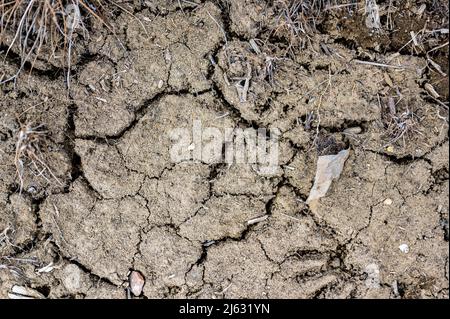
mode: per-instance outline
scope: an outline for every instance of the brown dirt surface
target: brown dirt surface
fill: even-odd
[[[109,20],[113,32],[97,19],[88,20],[89,37],[80,36],[73,53],[70,88],[65,85],[66,68],[45,49],[32,69],[28,63],[16,79],[0,85],[0,298],[10,298],[14,286],[28,287],[43,298],[449,298],[449,256],[448,31],[448,4],[444,1],[379,1],[381,30],[371,30],[366,26],[364,1],[343,1],[353,5],[340,8],[314,7],[317,11],[304,10],[291,25],[286,21],[286,7],[297,1],[214,0],[170,1],[136,1],[131,15],[115,8]],[[207,157],[196,161],[172,162],[170,130],[181,128],[189,130],[198,119],[204,127],[227,129],[266,128],[279,130],[279,168],[273,175],[262,174],[253,163],[221,163]],[[318,204],[312,208],[305,202],[313,185],[319,156],[336,154],[345,148],[351,151],[341,174]],[[24,158],[23,183],[18,178],[17,140],[24,128],[41,126],[42,133],[33,147],[46,166]],[[6,56],[13,33],[7,31],[0,41],[0,81],[14,75],[20,66],[20,48],[14,45]],[[132,296],[129,290],[129,273],[135,269],[146,279],[141,296]],[[248,83],[245,99],[241,90]]]

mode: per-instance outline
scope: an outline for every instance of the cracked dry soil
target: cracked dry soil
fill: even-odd
[[[136,16],[146,25],[148,37],[132,16],[120,12],[112,22],[118,32],[115,37],[95,22],[84,53],[77,55],[69,94],[65,88],[63,70],[46,61],[21,75],[15,87],[10,83],[0,90],[0,230],[4,234],[0,247],[0,297],[6,298],[14,285],[30,287],[48,298],[125,298],[129,270],[138,270],[146,281],[141,298],[448,298],[449,245],[448,240],[449,175],[447,111],[427,96],[423,83],[444,84],[442,96],[448,89],[448,80],[426,68],[426,57],[404,53],[393,56],[403,44],[354,29],[350,18],[341,31],[335,30],[337,20],[330,19],[305,47],[295,49],[295,57],[277,60],[271,81],[264,74],[267,53],[254,52],[248,41],[259,36],[266,12],[260,2],[231,0],[184,3],[181,10],[177,1],[153,1],[151,6],[136,10]],[[189,126],[198,118],[204,125],[222,129],[231,127],[278,128],[280,132],[280,170],[273,176],[261,176],[248,164],[171,163],[169,129]],[[19,194],[14,160],[20,114],[22,122],[44,123],[48,132],[44,150],[45,160],[62,183],[26,172],[23,193]],[[305,202],[314,181],[317,159],[330,146],[352,149],[341,176],[313,212]],[[401,112],[411,108],[417,113],[419,133],[389,147],[383,120],[388,97],[402,95],[397,105]],[[241,102],[231,78],[245,77],[249,63],[253,70],[247,101]],[[13,53],[0,63],[2,73],[14,74],[19,64]],[[406,67],[398,69],[355,63],[365,58]],[[272,39],[274,52],[285,45],[282,39]],[[267,218],[251,225],[247,222],[265,214]],[[405,254],[398,247],[406,243],[410,250]],[[379,41],[384,49],[376,50],[373,43]],[[53,271],[37,271],[50,264]],[[448,63],[441,65],[448,74]]]

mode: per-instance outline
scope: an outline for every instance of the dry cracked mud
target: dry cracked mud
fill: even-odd
[[[135,9],[135,17],[120,11],[112,22],[117,33],[113,35],[96,20],[85,48],[77,48],[70,90],[64,86],[64,70],[54,63],[42,61],[32,70],[25,70],[14,83],[4,84],[0,93],[0,298],[7,298],[14,285],[30,287],[42,298],[126,298],[129,272],[136,269],[146,280],[140,298],[448,298],[449,279],[448,212],[449,202],[448,111],[426,93],[425,83],[448,86],[448,79],[428,67],[427,57],[398,50],[406,42],[393,36],[370,34],[357,18],[329,18],[307,44],[294,49],[295,56],[273,59],[273,71],[268,71],[267,62],[286,46],[284,38],[271,38],[271,51],[256,52],[249,40],[257,38],[274,23],[276,12],[270,1],[184,1],[181,8],[178,1],[153,1]],[[254,165],[212,163],[206,160],[176,163],[171,160],[171,129],[190,128],[199,119],[204,127],[279,129],[279,170],[270,176],[260,175]],[[25,170],[23,189],[20,193],[15,164],[17,136],[21,127],[30,123],[45,125],[46,135],[41,155],[55,176],[31,168]],[[313,211],[305,202],[313,184],[318,156],[333,154],[345,148],[352,150],[340,177]],[[398,115],[413,110],[416,120],[413,133],[394,143],[386,128],[387,107],[394,96]],[[19,64],[15,52],[0,61],[0,73],[13,75]],[[244,102],[234,82],[240,82],[252,78]],[[402,68],[384,68],[357,61],[377,61]],[[448,74],[448,60],[441,71]],[[145,24],[146,33],[136,19]],[[407,252],[398,247],[407,244]],[[415,19],[411,8],[409,19]]]

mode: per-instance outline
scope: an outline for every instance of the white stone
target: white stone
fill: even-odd
[[[409,252],[409,246],[406,244],[401,244],[399,247],[400,251],[406,254],[407,253]]]

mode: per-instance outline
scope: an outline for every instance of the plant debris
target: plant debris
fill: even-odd
[[[327,194],[328,190],[332,184],[333,180],[337,180],[340,176],[344,166],[345,162],[349,155],[349,149],[340,151],[337,155],[331,155],[319,156],[317,163],[317,168],[314,183],[306,203],[312,205]]]

